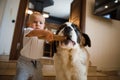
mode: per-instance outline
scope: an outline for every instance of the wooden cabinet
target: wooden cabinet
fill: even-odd
[[[85,16],[86,12],[86,0],[73,0],[73,2],[71,4],[71,8],[69,21],[72,22],[78,26],[81,30],[82,31],[84,32],[85,30],[85,18],[86,14]]]
[[[46,57],[52,57],[53,56],[52,49],[52,43],[51,42],[47,43],[45,41],[44,46],[44,52],[43,56]]]

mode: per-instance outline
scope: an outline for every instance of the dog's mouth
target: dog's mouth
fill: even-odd
[[[66,27],[62,30],[60,31],[60,35],[64,36],[65,38],[62,42],[61,40],[61,45],[65,46],[69,46],[70,47],[75,45],[76,43],[73,38],[74,37],[73,33],[74,35],[73,30],[71,27],[68,26]]]
[[[74,47],[75,43],[76,42],[71,39],[71,36],[66,36],[66,39],[62,41],[61,40],[61,44],[66,44],[64,45],[72,44]]]

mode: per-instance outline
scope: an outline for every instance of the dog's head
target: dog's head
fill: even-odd
[[[63,25],[61,25],[56,34],[61,36],[65,36],[67,38],[65,40],[57,42],[57,46],[64,48],[65,48],[69,49],[74,48],[78,46],[89,46],[90,48],[91,44],[90,39],[87,34],[80,32],[80,31],[76,25],[70,22],[68,22],[64,23]]]

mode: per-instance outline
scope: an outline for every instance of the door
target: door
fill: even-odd
[[[11,46],[13,37],[13,35],[15,27],[16,20],[19,4],[20,0],[0,0],[0,8],[1,12],[0,13],[1,13],[0,17],[1,15],[0,22],[0,55],[9,55],[10,53]]]

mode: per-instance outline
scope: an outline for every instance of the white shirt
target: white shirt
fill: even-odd
[[[21,53],[22,56],[33,59],[40,59],[43,55],[44,44],[44,40],[38,39],[39,38],[35,36],[33,37],[25,37],[25,35],[29,33],[29,32],[33,30],[32,28],[25,28],[24,31],[23,44],[23,48],[20,53]]]

